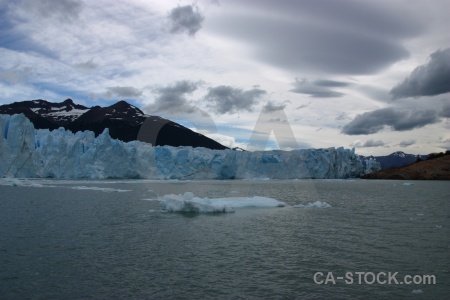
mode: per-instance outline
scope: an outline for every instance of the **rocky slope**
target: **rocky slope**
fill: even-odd
[[[407,166],[391,168],[382,170],[369,174],[364,175],[362,178],[365,179],[392,179],[415,180],[450,180],[450,155],[440,157],[436,158],[418,162]]]

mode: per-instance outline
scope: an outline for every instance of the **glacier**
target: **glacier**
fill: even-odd
[[[120,179],[225,179],[267,178],[272,179],[334,179],[351,178],[380,169],[379,163],[373,160],[365,160],[356,155],[354,149],[335,148],[315,149],[258,151],[214,150],[203,148],[160,146],[155,147],[150,144],[138,141],[124,142],[111,138],[107,129],[96,138],[93,132],[87,131],[73,133],[62,128],[51,131],[44,129],[35,129],[32,123],[22,114],[15,115],[0,115],[0,177],[18,178],[107,179],[113,178]]]

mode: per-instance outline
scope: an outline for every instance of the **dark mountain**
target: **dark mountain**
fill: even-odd
[[[127,142],[137,140],[146,142],[150,142],[154,145],[159,146],[167,145],[174,146],[182,146],[203,147],[213,149],[226,149],[228,148],[215,141],[205,136],[195,132],[181,125],[161,117],[145,115],[142,111],[125,101],[120,101],[110,106],[106,107],[95,106],[90,108],[80,105],[74,103],[70,98],[60,103],[54,103],[43,100],[35,100],[19,102],[0,106],[0,114],[8,114],[10,115],[22,113],[32,122],[37,129],[48,129],[52,130],[62,127],[73,132],[88,130],[93,131],[97,137],[107,127],[111,137],[117,139]]]
[[[53,103],[41,99],[37,100],[34,100],[19,102],[0,106],[0,113],[10,115],[23,113],[34,125],[38,129],[48,129],[53,130],[65,125],[79,117],[82,114],[89,110],[88,108],[81,105],[74,104],[72,100],[68,99],[60,103]]]
[[[109,128],[109,133],[112,138],[121,140],[127,142],[136,140],[141,126],[147,117],[145,115],[142,111],[124,101],[120,101],[108,107],[103,107],[97,106],[93,107],[77,118],[63,127],[70,130],[73,132],[89,130],[94,132],[96,136],[103,132],[104,128]]]
[[[423,160],[427,159],[428,155],[419,155],[407,154],[401,151],[398,151],[386,156],[368,156],[364,158],[370,158],[374,159],[380,163],[381,167],[381,169],[385,169],[395,167],[400,167],[408,165],[414,163],[418,160]]]

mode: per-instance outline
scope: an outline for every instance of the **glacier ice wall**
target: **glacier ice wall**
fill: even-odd
[[[233,179],[256,178],[284,179],[305,178],[317,178],[324,179],[357,177],[366,172],[378,169],[376,162],[363,163],[353,150],[341,148],[315,149],[287,151],[276,150],[251,152],[228,150],[213,150],[202,148],[161,146],[153,147],[152,145],[136,141],[126,143],[119,140],[111,139],[107,129],[95,139],[94,132],[88,131],[73,133],[62,128],[53,131],[45,130],[35,130],[31,122],[25,116],[21,115],[0,115],[0,177],[37,178],[89,178],[94,179],[117,178],[180,179]]]

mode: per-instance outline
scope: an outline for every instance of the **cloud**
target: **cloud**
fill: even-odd
[[[354,147],[358,147],[362,148],[377,147],[384,146],[385,144],[384,142],[380,140],[375,140],[371,139],[364,142],[362,142],[359,140],[356,141],[349,146]]]
[[[257,99],[266,93],[266,91],[258,88],[254,88],[246,91],[238,88],[234,88],[230,86],[221,85],[216,87],[210,88],[205,98],[210,108],[217,113],[222,114],[228,113],[229,114],[235,113],[241,111],[252,111],[252,107],[257,103]]]
[[[114,87],[106,87],[107,91],[103,94],[103,97],[108,98],[119,98],[123,99],[128,98],[136,98],[141,96],[143,92],[139,89],[133,87],[127,86],[116,86]]]
[[[340,97],[345,94],[338,92],[332,90],[327,87],[330,86],[339,86],[338,84],[342,84],[341,87],[346,83],[334,81],[321,80],[310,82],[306,79],[299,80],[298,79],[292,84],[296,87],[289,91],[296,93],[307,94],[312,97],[319,98]]]
[[[38,41],[16,26],[21,22],[20,18],[16,14],[18,2],[0,3],[0,48],[2,48],[20,52],[33,52],[45,56],[57,59],[58,55],[44,44]]]
[[[77,20],[83,8],[83,2],[79,0],[60,0],[56,1],[52,0],[21,0],[21,7],[25,10],[31,13],[36,14],[44,18],[50,18],[55,17],[64,22]]]
[[[146,106],[146,110],[152,113],[168,112],[191,113],[193,112],[193,107],[187,102],[186,95],[192,94],[198,87],[199,83],[186,80],[182,81],[177,81],[175,84],[162,87],[156,89],[155,92],[158,95],[155,99],[154,103]]]
[[[17,64],[12,67],[8,69],[4,70],[0,70],[0,80],[2,80],[7,82],[11,84],[16,84],[23,83],[31,71],[32,69],[31,67],[27,67],[19,68],[20,64]]]
[[[419,66],[412,71],[412,72],[404,81],[393,88],[390,93],[394,99],[410,97],[431,96],[437,95],[450,92],[450,48],[439,50],[430,55],[430,60],[427,64]]]
[[[450,118],[450,102],[448,102],[444,104],[440,113],[439,116],[446,118]]]
[[[352,119],[349,117],[348,116],[346,112],[342,112],[337,116],[336,116],[335,120],[340,121],[347,119]]]
[[[92,70],[97,68],[98,66],[97,64],[93,62],[93,58],[91,58],[91,59],[85,62],[80,63],[72,65],[76,68],[86,70]]]
[[[184,6],[179,6],[172,9],[169,15],[170,25],[170,33],[180,33],[187,32],[189,36],[194,36],[197,31],[201,29],[204,18],[196,5],[188,5]]]
[[[423,30],[425,24],[416,18],[412,18],[407,9],[400,9],[394,4],[397,9],[387,9],[383,3],[362,1],[306,1],[284,0],[277,1],[267,0],[259,1],[257,6],[250,0],[231,1],[229,10],[224,9],[214,20],[208,21],[208,28],[219,34],[249,44],[252,57],[281,68],[297,72],[314,72],[338,74],[373,74],[400,60],[409,57],[409,53],[403,45],[403,40],[416,36]]]
[[[350,85],[350,83],[346,82],[331,80],[322,79],[318,79],[313,82],[316,86],[331,87],[345,87]]]
[[[358,115],[350,122],[343,127],[342,133],[349,135],[366,135],[375,133],[381,130],[386,126],[390,126],[395,131],[405,131],[422,127],[426,125],[435,123],[439,121],[436,111],[432,110],[397,110],[393,108],[384,108]]]
[[[401,141],[399,144],[400,147],[407,147],[412,145],[416,143],[416,141],[414,140],[407,140],[405,141]]]
[[[194,126],[197,130],[201,130],[205,133],[211,133],[218,132],[214,121],[210,115],[187,99],[187,96],[196,91],[202,83],[185,80],[182,81],[178,81],[173,84],[158,88],[154,90],[157,96],[153,103],[144,106],[142,109],[145,113],[152,114],[163,115],[172,119],[180,119],[178,120],[188,122]]]
[[[277,105],[270,101],[263,107],[263,112],[264,112],[268,113],[277,111],[282,110],[284,110],[286,106],[285,104],[283,105]]]

